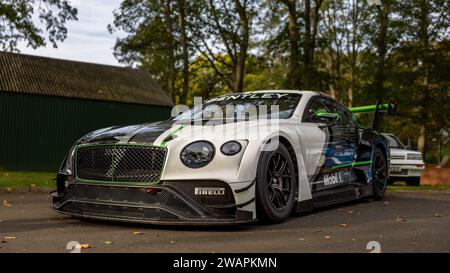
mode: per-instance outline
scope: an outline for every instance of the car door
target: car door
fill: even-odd
[[[347,109],[338,102],[329,98],[325,98],[325,103],[330,111],[338,114],[338,118],[334,126],[330,126],[331,134],[331,142],[333,149],[331,161],[329,165],[333,170],[337,170],[351,167],[355,159],[358,135],[357,137],[357,127],[348,109]]]
[[[303,122],[307,122],[314,123],[326,133],[326,140],[323,147],[321,163],[317,168],[315,175],[310,180],[312,191],[335,188],[351,183],[352,179],[351,171],[356,153],[357,137],[357,129],[356,125],[353,121],[351,114],[346,108],[333,99],[323,96],[317,96],[312,99],[305,109]],[[321,122],[313,119],[312,114],[318,111],[324,111],[339,114],[335,123],[325,127]]]

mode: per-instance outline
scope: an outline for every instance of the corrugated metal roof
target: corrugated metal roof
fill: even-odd
[[[148,72],[134,69],[55,59],[14,53],[0,52],[0,91],[12,92],[86,99],[164,106],[171,106],[172,104],[169,98],[161,89]]]

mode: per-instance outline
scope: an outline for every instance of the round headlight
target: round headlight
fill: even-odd
[[[235,141],[230,141],[225,143],[224,143],[221,148],[221,152],[226,155],[234,155],[240,152],[242,148],[241,144],[239,142]]]
[[[204,141],[198,141],[190,144],[185,147],[182,151],[180,155],[181,160],[186,167],[194,168],[198,168],[206,166],[213,158],[214,154],[214,148],[212,144],[208,142]]]

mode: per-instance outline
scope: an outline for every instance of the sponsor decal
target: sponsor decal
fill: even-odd
[[[325,186],[336,185],[334,184],[343,183],[342,172],[337,172],[335,173],[325,174],[324,177],[324,181],[323,181]]]
[[[215,102],[232,100],[243,99],[280,99],[284,97],[290,95],[286,93],[282,94],[278,93],[259,93],[247,94],[243,93],[245,94],[238,94],[223,96],[207,100],[205,103]]]
[[[196,195],[207,195],[211,196],[218,195],[225,195],[225,188],[219,187],[196,187],[194,193]]]

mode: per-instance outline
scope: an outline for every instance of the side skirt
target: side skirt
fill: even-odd
[[[315,208],[320,207],[328,206],[332,205],[351,201],[359,199],[362,197],[360,188],[355,187],[350,185],[344,187],[316,192],[312,194],[313,205]]]
[[[316,208],[328,206],[347,202],[370,197],[373,195],[372,185],[365,185],[357,187],[350,185],[340,188],[316,192],[312,194],[312,199],[301,201],[297,203],[295,212],[300,213],[311,212]]]

